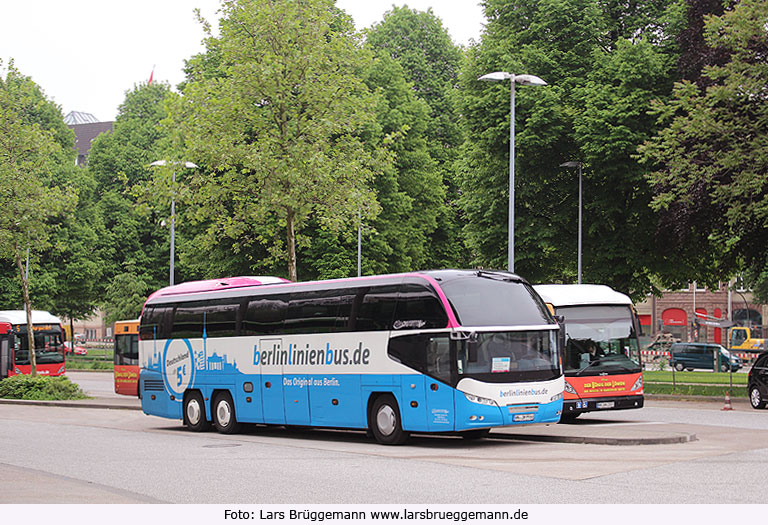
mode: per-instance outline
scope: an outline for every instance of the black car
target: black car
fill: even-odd
[[[747,388],[751,406],[756,409],[764,409],[768,400],[768,352],[763,352],[758,357],[751,369],[748,376],[748,386]]]

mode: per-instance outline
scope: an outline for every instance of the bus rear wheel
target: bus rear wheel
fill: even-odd
[[[206,419],[205,406],[202,396],[199,392],[190,392],[185,396],[183,405],[184,423],[190,431],[199,432],[210,430],[210,422]]]
[[[237,433],[240,429],[240,425],[237,421],[236,417],[234,404],[231,395],[227,392],[221,392],[215,396],[212,410],[213,422],[217,431],[224,434],[232,434]]]
[[[401,419],[398,405],[394,397],[390,395],[382,395],[375,400],[372,406],[369,417],[369,426],[375,438],[379,443],[389,445],[397,445],[405,443],[410,435],[402,429]]]

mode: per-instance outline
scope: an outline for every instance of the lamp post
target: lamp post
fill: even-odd
[[[514,230],[515,170],[515,84],[537,86],[542,86],[547,85],[545,81],[538,77],[531,75],[517,75],[506,72],[494,72],[479,77],[479,80],[486,81],[498,81],[509,80],[511,85],[510,104],[510,121],[509,190],[508,263],[508,270],[514,273]]]
[[[172,164],[174,168],[172,172],[172,187],[171,210],[170,248],[170,258],[169,281],[172,287],[174,284],[174,271],[175,249],[175,186],[176,178],[175,173],[176,169],[175,166],[182,165],[183,167],[192,169],[198,167],[197,165],[191,162],[183,161],[176,161],[156,160],[149,165],[154,167],[161,166],[165,166],[168,164]]]
[[[582,163],[578,161],[569,161],[560,165],[560,167],[566,167],[570,168],[574,167],[578,167],[579,173],[578,208],[578,236],[577,265],[577,283],[582,285]]]
[[[359,206],[358,211],[358,221],[357,244],[357,276],[361,278],[361,233],[362,227],[361,220],[362,222],[361,215],[361,209]]]

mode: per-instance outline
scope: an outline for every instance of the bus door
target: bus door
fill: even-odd
[[[11,350],[9,343],[9,333],[11,328],[10,325],[4,325],[0,323],[0,379],[8,378],[10,369],[12,365]]]
[[[304,375],[292,375],[286,374],[284,369],[283,374],[283,390],[285,414],[285,423],[296,425],[310,425],[309,393],[311,377]]]
[[[282,338],[259,339],[261,378],[261,396],[264,419],[264,423],[275,424],[286,424],[283,389],[283,365],[274,363],[282,348]]]
[[[451,359],[450,342],[448,337],[443,334],[436,337],[429,338],[426,345],[427,359],[427,371],[430,375],[425,377],[425,391],[427,414],[427,426],[429,431],[449,431],[454,429],[455,414],[454,409],[454,389],[449,386],[452,363],[456,361]]]

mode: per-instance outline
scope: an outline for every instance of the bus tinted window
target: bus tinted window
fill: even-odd
[[[545,305],[528,284],[480,277],[467,276],[440,285],[454,309],[459,323],[466,326],[496,326],[553,324],[554,322]]]
[[[142,314],[140,326],[140,340],[166,339],[170,337],[171,329],[171,320],[172,308],[163,306],[158,307],[146,306]]]
[[[333,332],[337,322],[337,317],[340,309],[341,295],[341,290],[323,290],[321,291],[311,291],[292,295],[289,305],[283,332],[289,334],[322,333]]]
[[[171,338],[176,339],[182,339],[201,338],[203,331],[203,322],[206,309],[205,305],[200,303],[196,304],[182,303],[175,306],[173,316],[173,320]]]
[[[205,327],[207,337],[229,337],[238,335],[238,316],[240,308],[240,304],[233,299],[231,300],[221,300],[208,302],[205,311]]]
[[[371,331],[390,330],[392,326],[394,313],[398,295],[398,285],[382,285],[357,288],[351,314],[354,323],[349,326],[351,331]]]
[[[448,334],[419,334],[393,338],[389,341],[388,354],[403,364],[448,384],[452,384],[451,374],[450,343]]]
[[[412,283],[406,283],[401,286],[395,313],[393,325],[394,329],[446,328],[448,322],[447,315],[440,300],[433,290],[423,285]]]
[[[289,298],[288,294],[280,294],[254,298],[249,301],[246,313],[243,322],[242,335],[252,335],[273,334],[280,333],[283,329],[283,324],[286,314],[288,308]]]

